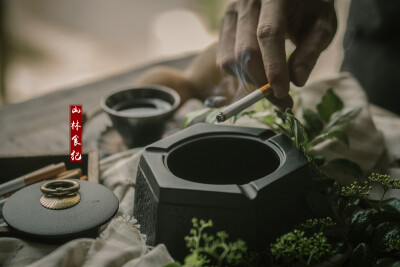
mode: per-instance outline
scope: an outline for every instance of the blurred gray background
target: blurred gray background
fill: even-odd
[[[0,71],[0,104],[18,102],[70,86],[83,84],[152,62],[181,56],[190,53],[200,51],[217,40],[219,22],[228,1],[222,0],[98,0],[1,0],[0,58],[1,62]],[[338,16],[339,26],[335,39],[319,60],[310,80],[322,78],[338,72],[342,61],[343,53],[342,44],[350,0],[337,0],[335,4]]]

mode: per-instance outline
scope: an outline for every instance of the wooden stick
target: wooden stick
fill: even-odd
[[[71,179],[75,178],[77,179],[82,175],[82,171],[81,168],[75,168],[77,169],[72,169],[61,173],[59,174],[55,177],[56,180],[67,179]]]
[[[53,164],[45,167],[22,176],[9,181],[0,185],[0,196],[4,195],[8,193],[22,188],[26,186],[46,179],[51,178],[61,173],[66,171],[65,163],[61,162],[63,163]]]

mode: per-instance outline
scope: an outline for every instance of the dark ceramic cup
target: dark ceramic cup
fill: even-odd
[[[143,86],[120,90],[112,92],[102,98],[101,103],[102,109],[107,113],[111,120],[115,129],[119,132],[124,142],[129,148],[145,146],[160,139],[164,131],[166,121],[171,117],[178,107],[180,103],[180,96],[173,90],[164,86],[154,85],[149,86]]]

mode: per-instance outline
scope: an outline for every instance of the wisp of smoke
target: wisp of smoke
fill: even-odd
[[[251,83],[251,79],[248,77],[247,73],[249,73],[248,64],[250,60],[250,56],[249,53],[242,53],[240,57],[238,62],[233,63],[230,67],[231,73],[234,73],[235,78],[228,74],[224,74],[220,82],[212,90],[212,94],[214,96],[209,98],[205,101],[205,105],[212,107],[218,107],[222,101],[221,99],[221,95],[226,95],[233,96],[231,102],[234,102],[242,98],[256,89],[256,87]]]

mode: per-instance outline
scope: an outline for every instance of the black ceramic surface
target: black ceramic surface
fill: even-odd
[[[279,236],[291,230],[293,226],[313,216],[303,195],[304,191],[311,190],[312,186],[307,159],[292,144],[285,135],[275,135],[272,131],[263,129],[203,124],[197,124],[147,147],[140,159],[136,188],[134,215],[138,220],[144,233],[148,235],[148,244],[153,245],[164,242],[175,259],[181,259],[186,253],[184,236],[188,236],[192,218],[213,219],[215,231],[225,230],[234,238],[244,239],[252,249],[262,250]]]
[[[40,199],[43,194],[40,190],[41,185],[45,182],[34,184],[18,191],[9,198],[4,205],[3,210],[3,215],[4,219],[9,226],[21,233],[30,237],[45,240],[60,239],[77,237],[96,229],[111,219],[116,214],[119,205],[118,200],[114,193],[104,186],[90,182],[80,180],[76,180],[80,185],[79,192],[81,199],[79,203],[70,208],[59,210],[53,210],[43,207],[40,203]]]
[[[101,105],[104,111],[109,115],[114,127],[120,134],[125,144],[130,148],[134,147],[145,146],[161,138],[165,127],[165,122],[169,119],[180,104],[180,96],[173,90],[164,86],[152,85],[121,90],[113,92],[102,98]]]

